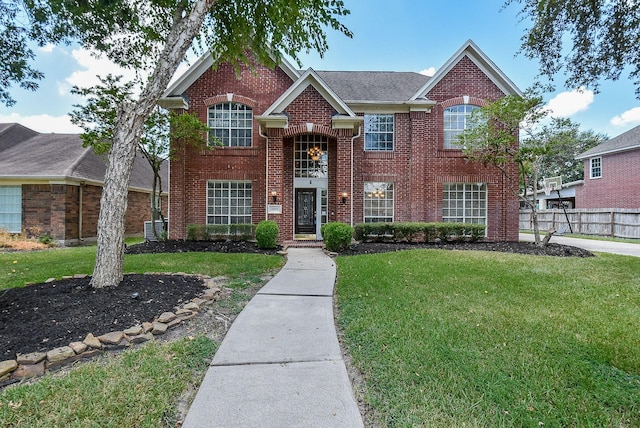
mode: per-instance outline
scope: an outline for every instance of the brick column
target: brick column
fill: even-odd
[[[341,130],[337,138],[336,165],[335,188],[328,187],[328,195],[329,207],[335,202],[335,221],[337,221],[349,224],[351,220],[351,208],[353,201],[353,197],[351,187],[351,162],[352,158],[351,147],[351,139],[352,135],[350,130]],[[348,195],[345,205],[342,202],[342,192],[347,191]]]

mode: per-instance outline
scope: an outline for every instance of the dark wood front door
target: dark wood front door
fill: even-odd
[[[316,234],[316,189],[296,189],[295,193],[296,199],[295,234]]]

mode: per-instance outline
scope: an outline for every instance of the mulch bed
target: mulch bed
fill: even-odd
[[[119,329],[124,329],[146,321],[151,321],[163,312],[172,311],[181,303],[190,300],[205,289],[201,280],[191,276],[146,274],[142,275],[126,275],[124,280],[118,287],[99,290],[95,290],[89,286],[90,277],[62,280],[6,290],[0,294],[0,360],[14,359],[16,354],[47,351],[77,341],[82,341],[88,332],[98,335]],[[575,247],[551,244],[543,248],[525,242],[481,242],[477,243],[402,244],[388,243],[372,243],[356,244],[339,254],[344,255],[370,254],[420,248],[493,251],[562,257],[589,257],[594,255],[589,252]],[[169,241],[165,242],[148,242],[128,247],[125,252],[131,254],[154,253],[171,253],[193,251],[240,253],[276,254],[282,249],[261,250],[253,243],[241,242],[203,242]]]

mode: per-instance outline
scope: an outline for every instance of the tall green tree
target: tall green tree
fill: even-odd
[[[350,31],[338,20],[349,13],[341,0],[106,0],[80,1],[57,0],[24,0],[31,18],[44,31],[54,32],[58,30],[76,40],[86,49],[100,53],[122,67],[139,71],[140,79],[134,83],[140,90],[139,94],[120,103],[115,112],[115,124],[109,151],[98,226],[96,263],[91,282],[94,287],[117,286],[123,278],[124,216],[127,205],[127,191],[136,151],[143,133],[145,124],[178,66],[184,59],[190,47],[194,45],[215,55],[217,61],[228,61],[236,65],[251,63],[252,59],[274,66],[283,52],[297,60],[299,51],[315,50],[322,54],[327,50],[326,31],[331,28],[351,37]]]
[[[536,245],[547,245],[550,235],[541,241],[537,216],[536,197],[542,159],[552,151],[552,142],[544,138],[539,126],[540,122],[549,113],[544,107],[543,99],[529,91],[525,96],[509,95],[488,104],[473,112],[470,121],[470,125],[459,137],[458,143],[467,159],[495,167],[502,172],[509,190],[518,197],[522,204],[531,209]]]
[[[570,88],[587,87],[597,92],[601,80],[618,80],[623,74],[628,72],[636,87],[636,96],[640,99],[640,50],[637,45],[640,40],[640,8],[637,1],[633,0],[507,0],[505,5],[516,3],[522,4],[521,19],[533,22],[522,38],[522,52],[529,58],[536,58],[540,60],[540,72],[551,80],[561,72],[566,76],[565,85]]]
[[[541,138],[552,143],[553,149],[553,154],[549,156],[544,156],[541,160],[539,173],[541,177],[550,177],[561,176],[564,184],[584,179],[584,174],[583,161],[574,159],[580,154],[608,140],[607,135],[596,133],[592,130],[580,131],[580,125],[566,118],[552,118],[550,123],[543,128],[539,133]]]

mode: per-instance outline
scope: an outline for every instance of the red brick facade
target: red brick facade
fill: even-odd
[[[39,235],[45,233],[49,234],[56,240],[69,244],[85,239],[95,239],[97,232],[97,226],[102,188],[94,185],[50,184],[23,184],[22,189],[22,208],[23,228],[27,233]],[[144,229],[144,222],[151,219],[150,197],[149,193],[129,191],[125,223],[126,227],[125,236],[142,236]],[[166,208],[167,198],[163,196],[163,206]]]
[[[392,182],[394,186],[394,221],[443,221],[443,183],[481,183],[487,186],[487,240],[518,240],[518,202],[498,170],[467,161],[459,150],[443,150],[443,110],[458,103],[480,105],[504,96],[504,92],[468,57],[464,56],[425,94],[425,98],[434,102],[430,109],[420,109],[389,107],[394,116],[394,138],[392,151],[364,151],[365,139],[363,129],[343,129],[334,125],[335,106],[312,85],[308,86],[285,107],[287,124],[284,128],[260,126],[256,117],[262,116],[295,82],[280,68],[271,69],[259,66],[252,70],[242,69],[239,78],[230,66],[222,65],[204,72],[184,92],[184,98],[188,100],[188,109],[206,123],[208,107],[221,102],[239,102],[252,108],[254,117],[252,148],[221,147],[207,153],[190,147],[184,148],[170,166],[170,238],[184,239],[188,224],[205,224],[207,220],[207,183],[211,180],[250,181],[252,185],[252,222],[256,224],[267,217],[279,223],[281,241],[294,240],[295,204],[295,187],[305,186],[294,174],[294,140],[301,135],[320,135],[328,138],[327,220],[356,224],[364,221],[364,182]],[[274,189],[281,212],[267,214]],[[354,108],[355,115],[363,117],[365,112]],[[347,192],[347,203],[342,203],[342,192]],[[388,113],[382,109],[375,112]]]
[[[596,157],[601,158],[602,163],[601,168],[602,174],[600,178],[591,178],[590,169],[590,158],[584,159],[584,185],[576,187],[576,208],[623,208],[636,209],[640,208],[640,177],[638,173],[640,169],[640,149],[636,149],[618,153],[606,154]]]

